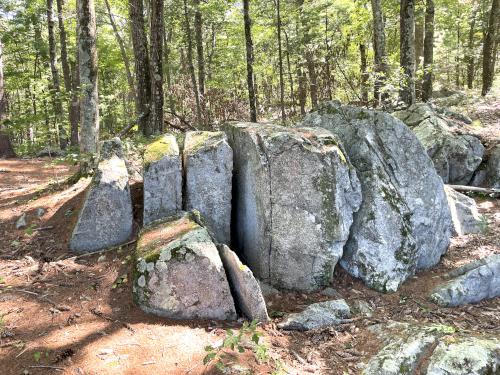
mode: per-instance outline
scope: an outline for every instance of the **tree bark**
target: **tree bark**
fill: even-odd
[[[0,41],[0,129],[2,125],[1,123],[6,117],[6,97],[4,84],[3,63],[3,46],[1,40]]]
[[[474,38],[476,22],[476,18],[479,8],[479,1],[474,1],[473,8],[471,12],[470,19],[470,25],[468,37],[468,42],[466,55],[467,67],[467,86],[469,89],[473,89],[473,84],[475,72],[475,65]]]
[[[285,30],[284,34],[285,36],[286,48],[286,52],[287,66],[288,74],[290,89],[290,95],[292,110],[295,115],[295,104],[296,106],[294,87],[294,83],[292,70],[290,58],[290,48],[288,36]]]
[[[424,23],[424,18],[422,13],[418,12],[415,17],[415,70],[418,70],[423,56],[425,32]]]
[[[129,0],[129,15],[131,22],[131,28],[132,42],[134,54],[134,59],[136,91],[136,116],[141,119],[138,122],[139,127],[145,136],[149,131],[148,121],[150,109],[151,91],[150,67],[148,49],[148,44],[145,27],[143,0]]]
[[[374,86],[374,92],[375,104],[378,105],[387,95],[381,93],[381,90],[384,85],[388,72],[387,57],[386,53],[385,30],[381,0],[371,0],[373,19],[373,28],[374,62],[375,67],[374,68],[376,76]]]
[[[401,0],[400,4],[400,65],[403,72],[403,76],[400,88],[400,98],[405,104],[410,105],[415,102],[415,41],[414,18],[414,12],[415,4],[414,0]]]
[[[433,76],[433,55],[434,33],[434,13],[435,13],[433,0],[426,0],[425,26],[424,47],[424,72],[422,86],[422,100],[425,102],[429,100],[432,96]]]
[[[198,76],[198,82],[200,98],[203,104],[205,93],[205,66],[204,57],[203,34],[203,21],[202,14],[200,8],[200,0],[195,0],[195,30],[196,46],[197,54]]]
[[[249,12],[249,6],[250,0],[243,0],[244,29],[245,31],[246,58],[247,66],[247,82],[249,98],[250,110],[250,120],[255,123],[257,120],[256,99],[254,83],[253,62],[254,58],[253,45],[251,31],[251,20]]]
[[[164,27],[164,0],[151,0],[150,29],[151,53],[150,63],[151,61],[151,110],[149,120],[149,128],[147,134],[148,135],[163,131],[164,100],[163,83],[163,49]]]
[[[301,66],[298,70],[298,89],[300,112],[303,117],[306,113],[305,109],[307,97],[307,88],[306,90],[307,79],[306,75],[302,68]]]
[[[360,54],[360,62],[361,84],[361,97],[364,104],[367,104],[369,99],[368,98],[368,88],[367,83],[368,81],[367,62],[366,46],[364,44],[360,44],[359,46]]]
[[[98,87],[98,75],[96,37],[96,22],[95,15],[94,0],[77,0],[78,29],[79,69],[79,79],[81,88],[80,97],[80,124],[81,128],[80,139],[80,149],[83,154],[98,154],[99,126]]]
[[[286,116],[284,98],[285,87],[284,84],[283,61],[282,42],[282,34],[281,30],[282,26],[280,3],[280,0],[276,0],[275,4],[276,8],[277,33],[278,47],[278,56],[279,74],[280,96],[280,105],[282,121],[286,121]]]
[[[496,40],[500,25],[500,0],[492,0],[492,3],[489,18],[487,30],[483,47],[483,61],[482,90],[482,96],[484,96],[491,90],[493,82],[495,69],[496,57],[496,47],[497,43]]]

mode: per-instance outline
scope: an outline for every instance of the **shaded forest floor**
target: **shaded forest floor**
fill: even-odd
[[[224,339],[226,328],[238,328],[240,324],[209,321],[193,321],[181,322],[157,318],[142,313],[131,301],[130,260],[135,243],[101,254],[76,257],[68,251],[68,242],[89,180],[82,180],[75,185],[67,186],[62,182],[76,170],[72,166],[51,164],[49,159],[0,161],[0,374],[188,374],[217,373],[216,369],[202,365],[206,345],[217,345]],[[500,335],[500,297],[474,305],[451,309],[441,308],[427,301],[428,294],[445,273],[469,261],[500,252],[500,200],[476,197],[481,212],[487,220],[483,233],[455,238],[448,252],[436,268],[419,274],[405,284],[397,293],[386,295],[372,291],[337,267],[333,288],[353,307],[357,300],[367,301],[373,309],[372,317],[355,315],[351,321],[331,329],[302,333],[277,330],[275,326],[286,312],[301,311],[307,304],[333,298],[320,293],[304,294],[283,292],[266,299],[273,323],[261,329],[272,360],[267,364],[258,364],[250,353],[238,356],[244,366],[254,369],[254,373],[268,373],[278,361],[290,374],[355,374],[360,372],[360,365],[380,348],[381,342],[368,331],[368,326],[393,320],[420,323],[430,322],[452,326],[457,330],[475,335]],[[476,115],[481,119],[484,134],[498,134],[500,108],[496,108]],[[141,220],[140,183],[132,186],[137,222]],[[16,230],[15,222],[25,211],[27,227]]]

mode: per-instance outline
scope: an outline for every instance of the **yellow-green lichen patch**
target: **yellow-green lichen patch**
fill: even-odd
[[[153,142],[148,145],[145,150],[144,155],[144,163],[146,167],[150,164],[161,159],[162,157],[167,156],[174,156],[179,155],[179,149],[175,137],[171,135],[164,135],[159,137]]]
[[[217,144],[225,139],[225,133],[223,132],[195,131],[197,132],[191,132],[186,135],[184,146],[184,151],[191,154],[203,148],[208,146]]]

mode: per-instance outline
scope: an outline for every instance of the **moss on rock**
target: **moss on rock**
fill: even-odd
[[[165,156],[172,156],[179,155],[179,149],[177,144],[176,139],[173,135],[162,135],[155,140],[146,147],[144,154],[144,164],[146,169],[150,164],[159,160]]]

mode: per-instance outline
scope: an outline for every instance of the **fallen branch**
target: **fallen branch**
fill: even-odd
[[[148,110],[147,112],[140,114],[137,118],[132,121],[123,129],[117,134],[117,137],[121,138],[125,136],[137,123],[150,114]]]
[[[66,258],[59,259],[55,262],[56,264],[60,262],[70,261],[74,261],[82,258],[96,255],[100,255],[116,250],[120,249],[122,247],[130,245],[138,241],[135,239],[120,245],[99,251],[81,254],[79,255]]]
[[[193,130],[197,130],[197,128],[192,125],[182,116],[174,112],[169,111],[165,111],[165,113],[169,114],[177,118],[190,129]]]
[[[33,366],[29,366],[29,368],[35,368],[46,369],[50,369],[58,371],[64,371],[65,369],[65,368],[53,366],[43,365],[31,365]]]
[[[500,194],[500,189],[490,188],[484,188],[472,186],[458,185],[446,185],[453,189],[460,192],[473,192],[487,194]]]
[[[122,321],[118,320],[116,320],[106,315],[100,311],[94,308],[93,308],[89,310],[91,313],[101,318],[114,323],[118,323],[122,325],[125,328],[134,333],[135,331],[130,325]]]

